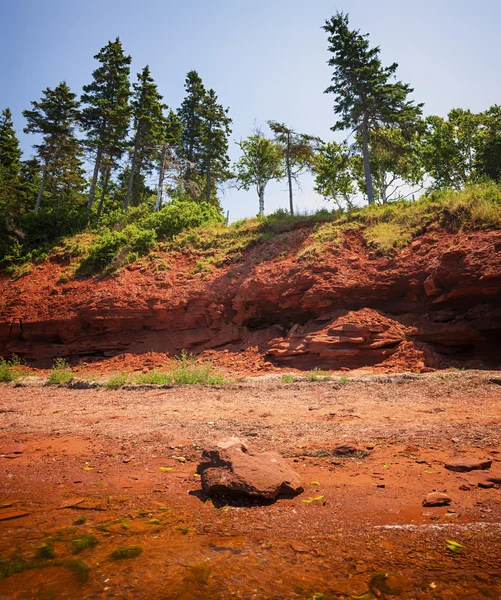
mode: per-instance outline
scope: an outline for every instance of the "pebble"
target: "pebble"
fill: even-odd
[[[452,498],[451,498],[446,494],[439,492],[434,492],[429,494],[424,498],[422,502],[422,506],[427,507],[431,507],[448,506],[452,502]]]

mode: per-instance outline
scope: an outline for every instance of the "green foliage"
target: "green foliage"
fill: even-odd
[[[109,378],[105,384],[105,388],[113,390],[118,389],[122,387],[126,384],[128,380],[128,376],[125,372],[121,374],[117,374],[113,375]]]
[[[123,559],[134,558],[138,556],[142,553],[142,548],[136,545],[129,545],[131,546],[126,546],[118,548],[112,551],[109,557],[114,560],[119,560]]]
[[[318,369],[313,369],[313,370],[308,373],[307,373],[306,377],[307,381],[314,382],[326,381],[330,381],[332,380],[332,376],[328,372],[322,371]]]
[[[412,238],[411,234],[405,231],[403,227],[395,223],[381,222],[367,228],[364,232],[364,236],[367,242],[377,248],[382,254],[386,255],[391,254],[394,249],[401,249],[406,247],[410,242]]]
[[[154,244],[156,239],[156,235],[154,231],[147,229],[141,229],[134,225],[128,225],[120,231],[115,231],[105,230],[90,247],[87,256],[82,260],[78,269],[78,273],[84,275],[88,275],[101,272],[111,266],[120,267],[147,253]],[[121,262],[117,261],[121,258]]]
[[[73,377],[70,365],[65,359],[61,358],[57,358],[48,377],[48,383],[54,385],[63,385],[69,382]]]
[[[270,181],[280,179],[284,176],[283,165],[283,153],[280,145],[276,142],[264,137],[259,130],[255,134],[240,142],[239,145],[242,151],[242,155],[236,165],[236,176],[238,184],[242,189],[249,190],[252,186],[256,186],[256,190],[259,198],[259,214],[264,214],[264,197],[266,186]]]
[[[222,385],[226,383],[224,377],[218,373],[214,371],[211,363],[198,364],[195,356],[191,355],[183,351],[180,357],[176,358],[176,364],[174,368],[165,373],[154,370],[148,373],[143,374],[136,376],[136,382],[140,384],[153,384],[157,385],[176,384],[201,385]]]
[[[355,165],[349,149],[346,145],[339,144],[336,142],[329,142],[321,146],[315,156],[313,167],[313,171],[315,178],[315,191],[325,198],[334,202],[339,209],[345,206],[349,209],[353,208],[352,200],[356,192],[356,188],[353,170]]]
[[[17,374],[12,370],[12,366],[16,366],[12,361],[8,361],[2,358],[0,361],[0,382],[9,382],[13,381],[17,378]]]
[[[294,375],[290,374],[283,374],[281,378],[281,382],[285,384],[289,384],[294,382]]]
[[[186,202],[173,200],[164,206],[159,212],[149,215],[143,222],[144,226],[155,231],[159,239],[166,239],[171,238],[185,230],[210,224],[223,222],[223,218],[218,208],[207,203]]]

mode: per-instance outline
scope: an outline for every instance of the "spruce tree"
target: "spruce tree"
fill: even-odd
[[[178,110],[178,115],[183,127],[181,138],[181,145],[179,155],[180,160],[184,163],[183,172],[183,183],[186,191],[194,197],[198,195],[197,176],[196,176],[202,154],[201,145],[203,118],[202,114],[206,95],[206,90],[200,77],[196,71],[190,71],[187,75],[185,85],[185,90],[186,94],[181,106]]]
[[[411,135],[413,127],[420,117],[422,105],[416,105],[407,98],[413,90],[409,85],[396,80],[395,75],[398,65],[394,63],[388,67],[382,66],[379,47],[370,48],[367,36],[349,28],[348,15],[338,12],[323,27],[328,34],[329,50],[333,55],[327,63],[333,68],[332,85],[327,88],[326,93],[333,93],[335,97],[334,111],[338,116],[338,121],[331,130],[355,130],[360,138],[365,180],[369,204],[374,203],[374,194],[370,160],[370,138],[373,131],[383,126],[399,127],[403,133]]]
[[[111,41],[93,57],[102,64],[93,72],[93,82],[84,87],[81,101],[85,106],[82,111],[81,124],[87,136],[86,146],[95,152],[95,159],[93,175],[88,198],[88,209],[92,209],[99,175],[101,171],[105,182],[109,179],[109,175],[116,162],[122,155],[126,147],[126,138],[130,120],[131,110],[129,104],[131,92],[129,80],[131,57],[125,55],[120,39],[116,38],[115,42]]]
[[[166,124],[163,112],[167,107],[162,102],[162,98],[152,77],[148,65],[138,76],[138,82],[134,84],[134,94],[132,105],[134,124],[134,141],[127,193],[124,206],[127,210],[130,204],[139,205],[138,186],[133,187],[135,180],[140,180],[145,173],[151,173],[161,153],[161,147],[165,134]]]
[[[41,143],[33,145],[37,150],[37,155],[42,167],[42,177],[35,205],[34,212],[38,213],[47,180],[51,179],[50,184],[51,192],[55,195],[61,193],[68,197],[74,191],[79,191],[83,182],[80,169],[81,163],[79,158],[80,150],[80,145],[73,132],[79,117],[79,105],[75,94],[71,92],[67,84],[63,81],[53,90],[49,88],[44,90],[41,100],[31,102],[33,109],[22,112],[28,122],[23,132],[41,134],[42,138]],[[62,198],[57,198],[58,205]]]
[[[218,98],[214,90],[210,89],[206,94],[202,110],[201,145],[201,162],[200,169],[205,178],[205,202],[218,204],[215,195],[216,185],[229,179],[231,175],[229,169],[230,161],[228,155],[228,138],[231,131],[230,127],[231,119],[228,115],[229,109],[225,109],[222,105],[218,103]]]
[[[162,205],[165,177],[169,175],[174,178],[175,188],[180,184],[181,166],[178,158],[181,146],[181,139],[183,128],[182,123],[178,115],[171,109],[165,118],[162,138],[159,168],[159,176],[155,208],[155,212],[159,211]]]
[[[21,151],[19,147],[19,142],[15,132],[10,109],[6,108],[2,112],[0,116],[0,212],[5,218],[14,214],[20,190]]]

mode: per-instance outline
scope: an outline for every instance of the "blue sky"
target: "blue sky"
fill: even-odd
[[[233,159],[239,158],[236,142],[251,133],[254,124],[263,125],[270,119],[285,122],[299,131],[316,135],[326,140],[335,137],[329,130],[334,121],[331,96],[322,93],[330,82],[326,36],[320,26],[337,10],[348,12],[352,26],[370,34],[371,44],[381,46],[383,62],[399,62],[398,77],[415,87],[414,98],[425,103],[425,113],[444,115],[454,106],[479,111],[501,101],[501,70],[499,66],[499,26],[501,22],[501,2],[497,0],[423,0],[419,3],[393,0],[251,0],[141,0],[0,0],[2,35],[0,39],[0,108],[11,107],[25,154],[30,155],[33,140],[22,133],[22,110],[29,107],[29,102],[39,98],[44,87],[54,87],[64,78],[76,93],[88,82],[96,65],[93,56],[110,39],[120,36],[127,53],[132,55],[132,78],[145,64],[149,65],[167,104],[176,109],[182,100],[185,75],[191,69],[198,70],[207,87],[214,88],[233,119],[230,154]],[[229,189],[222,200],[233,219],[256,214],[258,206],[257,194]],[[266,195],[266,213],[288,204],[285,182],[271,185]],[[310,178],[305,177],[302,193],[296,196],[299,209],[313,210],[325,204],[312,191]]]

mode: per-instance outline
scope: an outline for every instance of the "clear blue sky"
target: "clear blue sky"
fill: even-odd
[[[29,155],[33,141],[23,134],[22,110],[29,107],[29,102],[38,98],[45,87],[53,87],[64,78],[76,93],[90,80],[96,64],[92,56],[111,39],[120,36],[126,51],[133,57],[132,70],[133,77],[145,64],[149,65],[167,104],[176,109],[182,100],[185,75],[191,69],[198,70],[207,87],[214,88],[233,119],[233,131],[230,152],[233,159],[238,158],[238,149],[234,142],[250,134],[254,124],[263,125],[271,119],[285,122],[300,131],[332,140],[332,97],[323,93],[330,80],[326,36],[320,26],[338,9],[349,13],[351,25],[369,34],[372,45],[381,45],[383,62],[399,62],[398,77],[415,87],[415,100],[425,103],[425,113],[445,115],[454,106],[479,111],[501,101],[501,70],[499,64],[499,32],[501,21],[501,2],[497,0],[423,0],[419,3],[399,0],[251,0],[84,0],[0,0],[1,35],[0,40],[0,108],[10,106],[24,151]],[[258,206],[256,194],[229,190],[222,202],[233,219],[256,214]],[[284,182],[270,187],[266,199],[266,212],[288,206]],[[324,204],[312,193],[310,180],[305,177],[303,193],[295,199],[300,209],[312,210]]]

